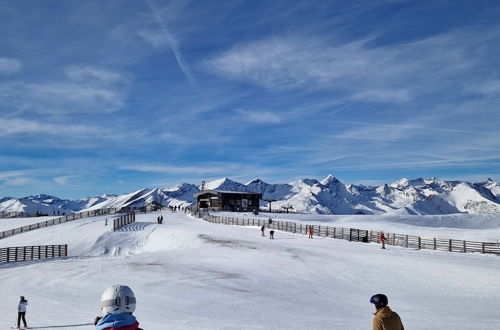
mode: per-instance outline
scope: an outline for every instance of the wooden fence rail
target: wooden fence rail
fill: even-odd
[[[0,248],[0,263],[11,262],[24,261],[28,261],[42,259],[64,257],[68,255],[68,249],[67,245],[42,245],[40,246],[26,246],[14,247]]]
[[[136,213],[132,212],[131,213],[124,215],[118,218],[114,219],[113,226],[113,231],[115,231],[122,227],[131,223],[135,222],[135,214]]]
[[[68,215],[41,222],[20,227],[0,232],[0,239],[12,236],[20,233],[50,226],[74,220],[79,219],[96,216],[110,214],[115,214],[117,211],[117,209],[110,208],[108,209],[101,209],[90,211],[81,212]]]
[[[334,227],[318,225],[307,225],[296,222],[288,222],[255,218],[243,219],[232,217],[228,217],[214,216],[207,213],[193,212],[191,214],[208,222],[242,226],[265,226],[266,228],[306,235],[308,227],[312,227],[314,236],[326,237],[358,242],[374,242],[379,243],[379,239],[381,232],[377,231],[338,227]],[[407,248],[436,250],[452,252],[471,253],[476,252],[490,254],[500,255],[500,243],[437,238],[423,238],[418,236],[390,233],[383,233],[386,238],[385,243],[387,245],[399,246]]]

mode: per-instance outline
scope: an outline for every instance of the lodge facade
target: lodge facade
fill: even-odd
[[[204,190],[194,195],[197,201],[197,205],[198,209],[209,209],[221,211],[242,212],[252,212],[259,211],[260,199],[262,198],[262,194],[250,192],[223,191],[219,190]]]

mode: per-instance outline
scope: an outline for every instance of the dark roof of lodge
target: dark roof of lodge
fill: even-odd
[[[204,190],[195,194],[194,197],[196,198],[200,195],[208,193],[218,194],[216,193],[231,194],[245,194],[258,195],[262,195],[261,193],[242,191],[232,191],[214,190]]]

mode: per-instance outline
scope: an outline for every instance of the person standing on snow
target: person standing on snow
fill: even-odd
[[[381,232],[380,235],[379,239],[382,245],[381,249],[385,249],[385,236],[383,232]]]
[[[261,230],[261,236],[264,237],[265,237],[265,225],[262,225]]]
[[[135,310],[136,304],[136,299],[132,290],[127,285],[113,285],[113,286],[105,290],[101,298],[101,307],[100,316],[95,319],[96,330],[144,330],[139,327],[139,323],[132,314]]]
[[[270,239],[274,239],[274,230],[270,230]]]
[[[311,238],[312,240],[313,236],[313,226],[308,226],[307,230],[308,236],[308,238]]]
[[[26,311],[26,307],[28,303],[24,296],[20,296],[20,300],[18,306],[18,315],[17,328],[20,328],[20,323],[22,318],[23,323],[25,328],[27,328],[27,323],[25,317]]]
[[[376,309],[373,320],[373,330],[404,330],[404,327],[400,318],[398,314],[390,309],[388,305],[388,299],[386,295],[382,294],[376,294],[370,298],[370,303],[374,304]]]

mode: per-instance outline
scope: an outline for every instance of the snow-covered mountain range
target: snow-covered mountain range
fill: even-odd
[[[272,209],[292,208],[293,212],[327,214],[444,214],[462,213],[477,214],[500,214],[500,185],[490,179],[480,183],[470,183],[463,181],[447,181],[435,178],[410,180],[402,179],[393,183],[372,187],[366,187],[362,185],[345,184],[330,174],[324,180],[304,179],[284,184],[271,184],[258,179],[244,184],[224,178],[205,183],[205,189],[216,189],[228,191],[246,191],[263,193],[263,200],[261,206],[267,209],[268,201],[272,201]],[[200,186],[184,183],[171,188],[142,189],[125,195],[105,195],[72,201],[45,195],[31,196],[17,199],[8,197],[0,199],[0,212],[25,212],[33,214],[37,211],[49,215],[104,208],[139,207],[154,202],[167,206],[187,206],[194,202],[194,194],[200,191]]]

